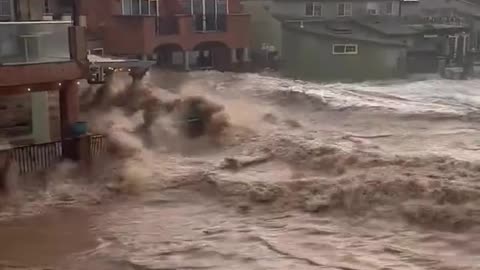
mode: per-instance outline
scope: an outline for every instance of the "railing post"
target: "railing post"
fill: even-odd
[[[2,159],[3,162],[1,167],[0,168],[0,195],[4,194],[8,194],[10,190],[9,191],[8,179],[9,173],[11,169],[12,162],[13,160],[11,151],[2,151],[1,155]]]
[[[91,145],[91,137],[93,137],[89,135],[85,135],[80,137],[76,138],[76,145],[78,156],[78,163],[79,161],[82,166],[87,166],[87,167],[91,165],[92,158]]]

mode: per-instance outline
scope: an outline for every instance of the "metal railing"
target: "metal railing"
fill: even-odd
[[[69,28],[72,24],[70,21],[27,21],[17,22],[0,22],[0,65],[12,65],[36,63],[42,63],[70,61]]]
[[[107,144],[106,137],[102,135],[94,135],[90,137],[90,150],[91,158],[95,158],[100,156],[106,152],[107,148]]]
[[[10,150],[10,154],[13,159],[18,167],[20,174],[26,174],[34,172],[42,171],[51,167],[52,167],[60,162],[62,158],[62,141],[57,141],[43,144],[30,145],[14,148]]]
[[[194,29],[197,32],[226,32],[227,28],[227,15],[223,14],[196,14],[198,15],[193,15],[193,19]]]
[[[37,144],[17,147],[0,151],[0,155],[8,155],[14,160],[16,165],[18,168],[21,175],[39,172],[46,170],[53,167],[63,160],[63,141],[56,141],[42,144]],[[90,159],[93,160],[102,156],[107,150],[107,144],[106,137],[102,135],[92,135],[90,138]]]

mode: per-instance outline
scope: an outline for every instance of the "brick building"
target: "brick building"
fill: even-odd
[[[87,28],[89,41],[88,45],[89,49],[99,51],[109,55],[155,60],[160,65],[185,69],[210,67],[222,70],[230,69],[233,64],[248,61],[249,33],[249,15],[244,13],[240,4],[240,0],[94,0],[82,0],[80,10],[82,16],[80,20]]]

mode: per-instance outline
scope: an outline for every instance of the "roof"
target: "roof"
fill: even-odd
[[[365,31],[361,31],[354,23],[350,21],[338,22],[312,21],[308,22],[302,21],[287,21],[282,25],[290,30],[294,30],[312,34],[326,36],[334,38],[360,41],[392,46],[406,46],[406,44],[402,42],[396,41],[389,39],[383,38],[379,36],[375,37],[365,35]]]
[[[368,27],[376,31],[386,35],[408,35],[417,34],[420,30],[412,28],[408,25],[397,22],[399,21],[385,20],[381,20],[379,19],[374,21],[370,20],[357,20],[356,22],[361,25]]]
[[[367,27],[380,33],[386,35],[407,35],[422,34],[426,32],[448,30],[460,31],[469,27],[464,24],[448,24],[426,23],[411,24],[404,21],[398,19],[384,18],[376,18],[375,20],[369,19],[358,19],[354,21],[363,26]]]
[[[440,24],[434,23],[432,24],[414,24],[408,25],[413,29],[414,29],[418,30],[422,32],[436,30],[463,30],[469,27],[467,25],[459,24]]]

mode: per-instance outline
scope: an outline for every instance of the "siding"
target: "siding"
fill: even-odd
[[[242,2],[244,8],[247,13],[251,14],[250,27],[250,38],[251,42],[250,47],[253,51],[259,51],[264,43],[266,43],[275,46],[278,52],[281,52],[282,36],[281,23],[277,20],[269,13],[268,9],[271,5],[271,1],[263,1],[251,0]]]
[[[327,37],[304,33],[297,31],[288,29],[284,29],[283,38],[283,49],[284,65],[282,70],[285,75],[311,80],[351,80],[358,81],[372,79],[382,79],[394,77],[402,77],[405,73],[406,49],[401,47],[387,46],[366,42],[360,42],[342,39],[335,39]],[[343,44],[358,44],[358,49],[359,53],[356,55],[332,55],[332,45],[336,43]]]
[[[310,2],[311,1],[274,1],[272,5],[271,12],[274,14],[286,15],[298,17],[305,17],[305,3]],[[367,2],[374,2],[379,4],[380,8],[380,15],[386,15],[386,2],[393,2],[393,16],[399,16],[400,5],[398,0],[390,1],[378,1],[351,1],[352,5],[352,17],[359,17],[368,15],[367,12]],[[322,3],[322,18],[329,19],[333,19],[337,18],[337,3],[343,3],[343,1],[316,1]]]
[[[480,13],[480,5],[476,4],[471,4],[464,1],[440,0],[422,0],[417,3],[406,3],[402,5],[402,15],[404,16],[427,15],[431,14],[433,10],[450,9],[456,9],[459,11],[463,12],[476,14]]]

